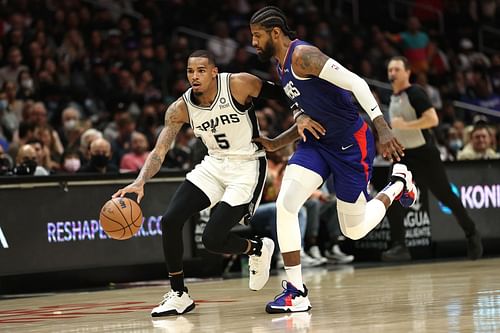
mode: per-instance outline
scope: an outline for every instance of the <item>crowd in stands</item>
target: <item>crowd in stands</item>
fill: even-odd
[[[203,10],[192,1],[104,1],[99,4],[78,0],[15,0],[0,3],[0,145],[4,148],[0,164],[12,172],[23,159],[19,154],[26,151],[26,144],[33,146],[37,154],[36,165],[46,171],[35,174],[68,173],[87,171],[100,172],[138,172],[162,127],[165,107],[189,87],[185,75],[186,58],[195,48],[206,48],[216,54],[220,71],[249,71],[271,79],[275,77],[273,65],[259,63],[249,49],[251,38],[248,27],[248,17],[265,1],[223,0],[209,2]],[[452,102],[457,100],[488,108],[500,114],[500,52],[486,54],[479,51],[475,35],[480,25],[500,26],[496,0],[445,1],[430,2],[445,13],[444,33],[438,30],[434,18],[416,10],[408,18],[406,27],[374,22],[355,26],[348,18],[323,11],[322,1],[271,1],[285,9],[300,38],[310,41],[361,76],[386,83],[386,62],[392,55],[405,54],[410,60],[415,81],[425,88],[440,116],[440,126],[435,130],[436,140],[444,160],[498,158],[498,127],[500,117],[485,115],[458,108]],[[205,154],[187,126],[182,131],[165,161],[164,168],[190,169]],[[256,101],[257,112],[263,134],[272,136],[291,125],[292,120],[285,107],[276,103]],[[181,25],[210,35],[205,39],[179,32]],[[389,91],[373,87],[382,104],[387,104]],[[92,149],[91,144],[97,138],[102,139],[98,148]]]
[[[285,11],[299,38],[309,41],[362,77],[382,83],[387,83],[386,65],[391,56],[403,54],[410,60],[414,81],[426,90],[440,117],[440,126],[433,131],[443,160],[491,159],[499,158],[500,110],[500,46],[496,52],[481,53],[477,38],[478,29],[485,25],[495,29],[500,28],[500,3],[495,0],[420,1],[445,13],[442,28],[436,18],[417,6],[408,14],[406,27],[399,22],[389,22],[386,1],[359,1],[362,13],[371,13],[370,19],[361,15],[362,24],[356,24],[340,8],[326,6],[324,1],[302,0],[283,1],[218,0],[204,2],[203,7],[191,0],[94,1],[74,0],[9,0],[0,2],[0,175],[43,175],[56,174],[138,172],[144,163],[162,127],[166,107],[189,88],[185,69],[187,56],[196,49],[205,48],[215,53],[220,71],[238,72],[245,71],[273,80],[276,76],[273,65],[260,63],[252,52],[248,20],[254,11],[267,4],[277,5]],[[334,214],[334,196],[325,188],[314,195],[303,209],[303,238],[313,266],[327,259],[349,262],[354,258],[341,252],[337,244],[339,238],[338,223],[329,220]],[[164,168],[188,170],[201,160],[206,152],[189,127],[184,126],[164,161]],[[293,120],[286,106],[273,102],[255,101],[261,134],[273,137],[293,124]],[[284,161],[282,156],[269,159],[270,174],[260,213],[272,213]],[[372,90],[383,105],[387,105],[391,92],[378,84]],[[454,100],[493,110],[488,115],[457,107]],[[317,251],[320,223],[327,236],[322,254]],[[185,27],[200,33],[187,33],[179,27]]]

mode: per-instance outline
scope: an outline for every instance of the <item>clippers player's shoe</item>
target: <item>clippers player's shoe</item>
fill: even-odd
[[[393,171],[390,179],[392,184],[393,183],[398,180],[403,182],[404,186],[402,192],[394,199],[398,200],[403,207],[408,208],[412,206],[417,201],[418,197],[418,191],[412,180],[412,173],[407,169],[406,165],[397,163],[393,167]]]
[[[304,292],[301,291],[294,287],[291,283],[286,281],[282,281],[283,292],[279,295],[275,297],[274,301],[268,303],[266,307],[266,312],[271,314],[274,313],[301,312],[308,311],[312,308],[308,297],[308,289],[304,286]]]
[[[272,255],[273,255],[275,245],[273,240],[269,238],[265,237],[257,241],[262,243],[262,246],[260,252],[249,256],[249,289],[256,291],[262,289],[268,281],[270,272]]]
[[[151,313],[152,317],[173,316],[177,315],[181,315],[191,311],[195,308],[195,304],[188,294],[186,288],[184,292],[171,290],[163,296],[163,299],[158,306],[153,309]]]

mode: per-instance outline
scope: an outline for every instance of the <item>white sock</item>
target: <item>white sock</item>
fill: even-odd
[[[288,282],[292,283],[296,289],[301,290],[299,291],[304,291],[303,284],[301,268],[301,264],[294,266],[286,266],[284,267],[288,278]]]
[[[380,193],[382,193],[388,196],[392,205],[392,203],[396,196],[398,196],[402,191],[404,187],[404,185],[402,181],[397,181],[395,182],[390,184],[385,187]]]

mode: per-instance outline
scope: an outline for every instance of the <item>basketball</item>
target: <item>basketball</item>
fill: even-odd
[[[99,218],[101,226],[108,236],[114,239],[121,240],[125,240],[130,238],[141,228],[143,220],[142,212],[140,206],[133,200],[126,197],[117,197],[119,198],[114,198],[106,202],[101,209]]]

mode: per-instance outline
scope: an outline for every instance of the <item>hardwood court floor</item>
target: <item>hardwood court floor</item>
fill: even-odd
[[[0,332],[133,332],[137,333],[158,332],[186,333],[213,332],[417,332],[500,332],[500,258],[475,261],[459,261],[415,264],[372,268],[311,269],[304,272],[313,308],[309,313],[299,313],[288,315],[269,315],[264,312],[265,301],[271,300],[280,290],[280,282],[284,275],[272,276],[265,288],[257,293],[248,289],[247,278],[189,283],[190,293],[197,301],[197,309],[184,316],[151,320],[150,310],[161,298],[167,287],[163,282],[155,285],[103,291],[49,294],[0,300]]]

